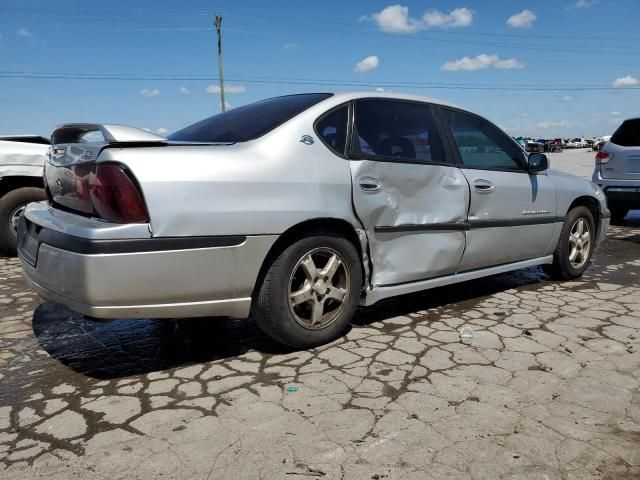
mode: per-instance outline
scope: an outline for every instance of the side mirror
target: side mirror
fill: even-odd
[[[528,157],[528,171],[531,173],[541,172],[547,170],[549,167],[549,161],[546,155],[542,153],[531,153]]]

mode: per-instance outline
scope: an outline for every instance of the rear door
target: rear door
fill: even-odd
[[[608,163],[602,164],[601,169],[602,178],[634,180],[640,179],[640,119],[635,119],[627,120],[617,129],[604,149],[613,156]]]
[[[556,226],[556,196],[555,187],[545,173],[529,174],[526,168],[526,155],[515,141],[494,125],[479,116],[453,109],[440,108],[440,115],[449,140],[458,157],[461,169],[470,186],[470,205],[468,219],[470,229],[467,233],[467,246],[457,271],[461,272],[544,256]]]
[[[353,200],[356,213],[367,231],[372,265],[372,285],[377,286],[399,284],[454,273],[464,252],[465,244],[466,215],[469,202],[469,186],[459,168],[448,161],[432,108],[429,104],[376,98],[357,100],[354,104],[354,117],[349,154],[353,188]]]

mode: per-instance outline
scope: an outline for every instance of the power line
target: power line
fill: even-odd
[[[506,86],[523,87],[549,86],[554,87],[609,87],[609,84],[595,83],[567,83],[551,84],[529,83],[511,83],[507,84],[497,83],[480,83],[474,82],[468,83],[421,81],[387,81],[383,80],[375,82],[362,80],[327,78],[322,79],[303,77],[287,77],[244,75],[234,75],[234,81],[259,80],[288,81],[309,81],[362,84],[368,85],[373,84],[381,86],[388,83],[412,85],[437,85],[441,84],[459,86],[485,86],[502,87]],[[0,70],[0,74],[8,74],[42,76],[73,76],[81,77],[88,76],[108,79],[114,77],[126,79],[151,81],[156,80],[183,80],[202,81],[217,80],[217,78],[207,76],[207,74],[194,74],[174,73],[150,74],[125,73],[75,72],[29,71],[19,70]]]
[[[440,82],[418,82],[392,81],[370,82],[347,80],[303,79],[251,77],[236,76],[226,79],[232,81],[259,84],[302,85],[332,87],[350,87],[371,88],[375,87],[398,88],[428,89],[468,90],[523,91],[595,91],[618,90],[640,90],[640,86],[632,86],[621,88],[608,85],[589,84],[585,85],[575,84],[554,85],[550,84],[456,84]],[[219,78],[210,77],[182,76],[125,76],[90,74],[18,73],[0,72],[0,78],[59,80],[110,81],[177,81],[181,82],[202,81],[212,82],[219,81]]]

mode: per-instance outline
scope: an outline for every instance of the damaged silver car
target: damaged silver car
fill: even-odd
[[[594,249],[606,236],[610,217],[603,193],[594,183],[549,169],[547,157],[539,153],[527,155],[507,134],[479,115],[433,99],[385,93],[313,93],[267,99],[211,117],[164,138],[139,130],[113,125],[63,125],[54,131],[45,173],[49,201],[29,205],[19,225],[19,253],[27,279],[41,296],[97,318],[219,316],[245,317],[253,313],[259,326],[277,341],[300,348],[323,344],[344,332],[357,306],[374,304],[381,299],[541,264],[555,278],[578,278],[588,266]]]

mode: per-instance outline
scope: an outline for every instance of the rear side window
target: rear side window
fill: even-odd
[[[348,106],[345,105],[321,118],[316,125],[316,129],[318,134],[329,148],[339,155],[344,155],[346,146],[348,117]]]
[[[330,97],[328,93],[293,95],[271,98],[233,109],[206,119],[185,128],[169,136],[167,140],[174,141],[225,143],[243,142],[261,137],[282,124],[316,104]]]
[[[356,101],[356,107],[353,146],[353,154],[357,156],[388,161],[406,161],[422,163],[437,162],[441,163],[445,161],[441,141],[437,132],[432,111],[428,105],[390,100],[371,99]]]
[[[610,140],[613,143],[620,146],[629,147],[640,147],[640,119],[634,119],[632,120],[627,120],[615,131]]]
[[[522,150],[502,131],[488,122],[478,117],[457,111],[443,109],[443,119],[446,127],[453,137],[465,167],[493,170],[524,170],[524,158]]]

